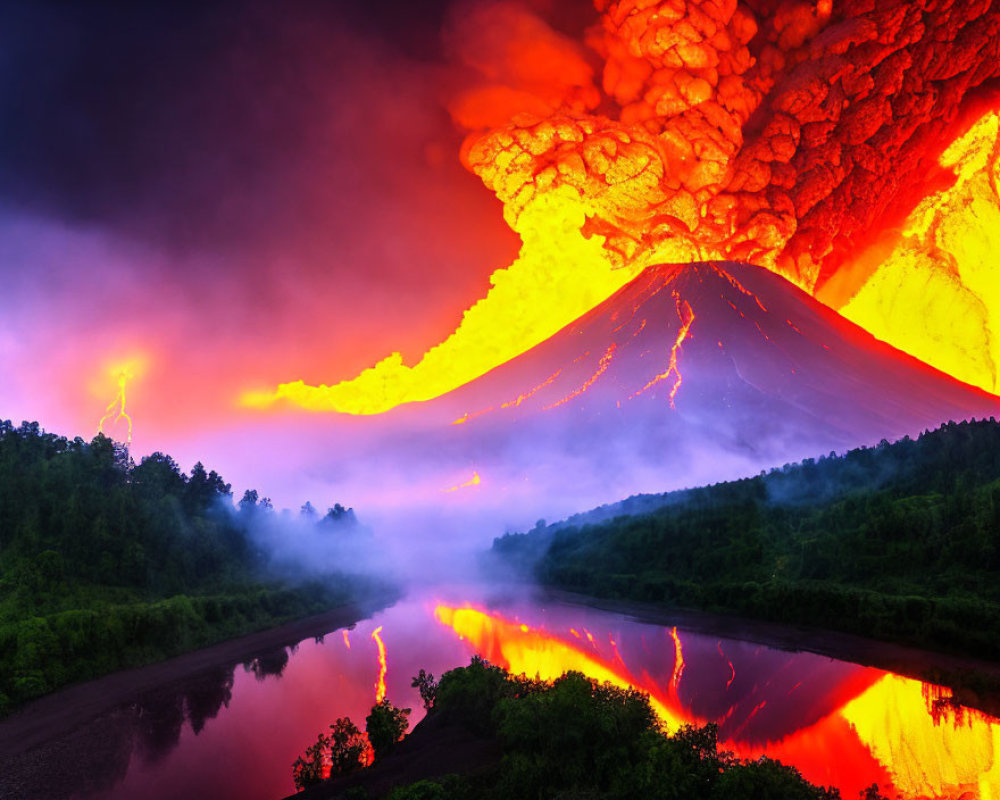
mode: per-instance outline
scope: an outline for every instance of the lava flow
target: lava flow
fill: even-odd
[[[672,409],[676,409],[675,401],[683,380],[678,363],[679,350],[687,337],[696,316],[687,301],[683,301],[675,290],[673,296],[677,305],[677,311],[681,324],[674,342],[671,348],[668,367],[665,372],[657,375],[631,397],[634,397],[673,375],[674,381],[668,396],[669,404]]]
[[[644,671],[635,676],[628,667],[631,649],[623,656],[616,638],[609,638],[611,653],[602,654],[598,638],[588,633],[589,648],[583,648],[579,632],[570,628],[566,637],[476,608],[437,605],[434,618],[468,642],[476,653],[513,673],[551,680],[572,669],[596,680],[643,691],[666,728],[716,721],[720,726],[720,746],[743,758],[754,759],[766,755],[798,768],[810,782],[837,786],[845,797],[854,796],[874,782],[907,798],[1000,798],[1000,721],[981,712],[952,706],[947,689],[871,668],[840,664],[840,675],[819,673],[812,677],[818,687],[836,681],[809,714],[790,697],[802,682],[789,688],[776,678],[782,671],[773,664],[741,666],[740,675],[755,673],[766,677],[738,692],[732,691],[737,671],[732,659],[723,655],[721,642],[683,654],[682,633],[668,628],[662,652],[653,648],[645,635],[637,651],[644,662],[655,661],[663,652],[663,677]],[[703,702],[706,696],[720,698],[723,704],[707,717],[688,703]],[[686,693],[685,665],[696,674],[697,687]],[[831,662],[815,657],[816,668],[827,669]]]
[[[940,166],[956,173],[951,185],[924,198],[895,230],[858,255],[839,281],[832,278],[823,298],[851,320],[902,349],[964,381],[1000,394],[1000,284],[995,273],[995,256],[1000,250],[1000,117],[992,111],[983,116],[941,155]]]
[[[481,477],[477,471],[473,471],[473,476],[469,480],[446,489],[442,490],[445,493],[451,493],[456,492],[462,489],[473,487],[481,484]]]
[[[386,648],[381,637],[382,625],[372,631],[371,637],[376,643],[378,651],[378,674],[375,685],[375,703],[378,704],[384,700],[386,695],[386,685],[385,680],[387,672],[387,657]]]
[[[870,2],[735,0],[594,0],[599,17],[580,42],[554,30],[528,11],[500,3],[475,6],[447,31],[457,58],[478,78],[451,99],[451,116],[468,134],[459,157],[504,204],[504,218],[523,240],[518,260],[493,274],[488,294],[467,311],[455,332],[409,367],[396,352],[352,380],[316,387],[297,380],[243,399],[261,407],[283,399],[308,409],[370,414],[449,392],[537,345],[606,299],[650,265],[722,259],[752,262],[783,275],[798,286],[844,305],[852,295],[837,277],[858,274],[858,249],[884,238],[914,207],[921,219],[962,209],[940,186],[975,193],[977,245],[937,249],[938,233],[907,223],[901,254],[844,309],[903,349],[926,355],[933,340],[938,366],[993,392],[997,387],[993,322],[1000,305],[981,254],[993,252],[990,220],[999,212],[994,174],[966,179],[982,159],[964,155],[978,148],[967,139],[965,112],[981,86],[1000,75],[1000,7],[988,1],[941,5],[930,0]],[[962,337],[951,341],[952,327],[925,313],[929,285],[945,285],[974,315],[964,317]],[[930,330],[915,338],[904,320],[920,320]],[[955,230],[968,230],[958,215]]]

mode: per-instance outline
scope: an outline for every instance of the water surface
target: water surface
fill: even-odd
[[[904,797],[1000,798],[1000,719],[949,703],[950,691],[885,671],[806,652],[789,652],[758,644],[639,621],[614,613],[551,602],[485,600],[468,589],[412,597],[351,627],[236,665],[223,665],[197,679],[151,692],[101,717],[73,736],[55,768],[61,779],[45,783],[47,796],[119,799],[197,797],[279,798],[292,792],[291,763],[338,717],[349,716],[361,726],[375,698],[380,671],[376,629],[387,650],[385,688],[392,703],[413,708],[413,724],[424,714],[411,678],[421,667],[437,675],[478,653],[510,670],[550,678],[570,669],[649,692],[654,708],[668,726],[718,722],[722,746],[742,757],[772,756],[797,767],[811,782],[837,786],[848,799],[873,782]]]

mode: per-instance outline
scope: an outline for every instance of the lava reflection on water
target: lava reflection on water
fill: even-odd
[[[947,689],[880,670],[797,653],[786,653],[743,642],[722,642],[710,637],[663,628],[663,637],[650,636],[653,627],[634,625],[581,639],[578,630],[567,626],[564,633],[481,609],[438,604],[433,616],[489,661],[513,672],[550,680],[571,669],[620,687],[631,686],[649,694],[651,705],[669,731],[685,724],[719,723],[721,745],[742,758],[773,757],[798,768],[810,782],[837,786],[844,797],[853,797],[872,783],[903,798],[954,798],[992,800],[1000,799],[1000,720],[978,711],[956,708],[947,702],[951,693]]]

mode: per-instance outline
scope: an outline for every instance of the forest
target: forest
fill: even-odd
[[[568,672],[552,682],[517,676],[474,655],[469,665],[448,671],[436,682],[422,670],[412,683],[418,687],[428,714],[411,735],[405,736],[409,709],[396,709],[386,702],[373,708],[366,722],[367,738],[348,718],[339,719],[295,765],[296,784],[305,800],[376,797],[381,766],[396,786],[387,795],[388,800],[503,800],[510,798],[590,798],[597,800],[642,798],[657,800],[754,798],[792,800],[839,800],[838,790],[809,784],[798,771],[767,757],[746,761],[719,749],[717,726],[686,726],[669,734],[661,726],[645,694],[596,681],[578,672]],[[443,741],[480,742],[480,758],[462,763],[460,771],[414,781],[406,776],[439,758]],[[303,780],[308,766],[329,763],[331,780],[324,781],[316,768]],[[862,793],[863,800],[886,800],[874,784]],[[365,770],[373,751],[374,765]]]
[[[259,544],[252,532],[275,513],[268,499],[249,489],[235,505],[228,482],[199,463],[186,475],[169,456],[156,452],[135,465],[124,448],[101,435],[90,442],[48,434],[36,423],[0,421],[0,716],[23,703],[66,684],[158,660],[219,641],[337,606],[379,589],[372,581],[330,568],[325,575],[296,580],[275,569],[270,551]],[[322,536],[347,536],[358,527],[354,512],[337,504],[321,519],[307,503],[301,516]]]
[[[1000,657],[1000,423],[993,420],[952,423],[918,437],[789,464],[751,478],[640,499],[644,508],[658,504],[654,510],[607,519],[606,509],[549,526],[540,521],[533,531],[506,535],[493,541],[492,562],[545,585],[602,597],[731,613],[778,622],[805,624],[943,651],[992,658]]]

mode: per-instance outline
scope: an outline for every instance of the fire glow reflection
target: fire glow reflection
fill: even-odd
[[[417,725],[425,710],[411,679],[421,668],[438,676],[478,655],[512,671],[554,678],[572,669],[619,686],[633,686],[649,694],[656,711],[668,726],[717,722],[721,746],[742,758],[772,757],[797,768],[810,782],[836,786],[846,800],[876,781],[889,797],[997,800],[1000,721],[975,710],[954,707],[948,690],[887,672],[806,652],[786,652],[750,641],[643,622],[609,612],[557,603],[515,602],[485,603],[479,590],[453,587],[409,599],[322,640],[304,640],[291,653],[281,650],[250,665],[222,667],[217,673],[228,680],[192,694],[191,685],[180,684],[181,700],[166,686],[159,701],[149,698],[113,712],[114,726],[100,717],[81,729],[80,748],[67,748],[59,777],[68,787],[64,794],[39,786],[27,796],[119,800],[214,796],[282,796],[293,792],[289,766],[336,719],[347,716],[359,724],[372,707],[374,686],[385,685],[385,697],[396,706],[412,708],[411,725]],[[114,757],[94,761],[90,743],[107,740]],[[384,674],[375,632],[391,656],[392,668]],[[217,707],[187,706],[194,697],[216,697]],[[190,723],[176,713],[186,707]]]
[[[473,607],[436,606],[435,619],[469,643],[478,654],[508,670],[550,680],[571,669],[620,687],[631,686],[649,694],[651,704],[667,729],[718,722],[721,746],[742,758],[771,757],[796,767],[811,782],[837,786],[847,798],[875,782],[908,798],[1000,798],[1000,721],[983,713],[951,705],[948,689],[867,667],[807,673],[788,687],[789,665],[794,656],[739,643],[711,645],[706,637],[664,628],[659,641],[642,634],[638,643],[617,633],[579,632],[575,627],[556,632]],[[760,669],[762,657],[775,662],[769,674]],[[742,682],[744,672],[750,673],[751,686]],[[751,669],[737,668],[741,656]]]

